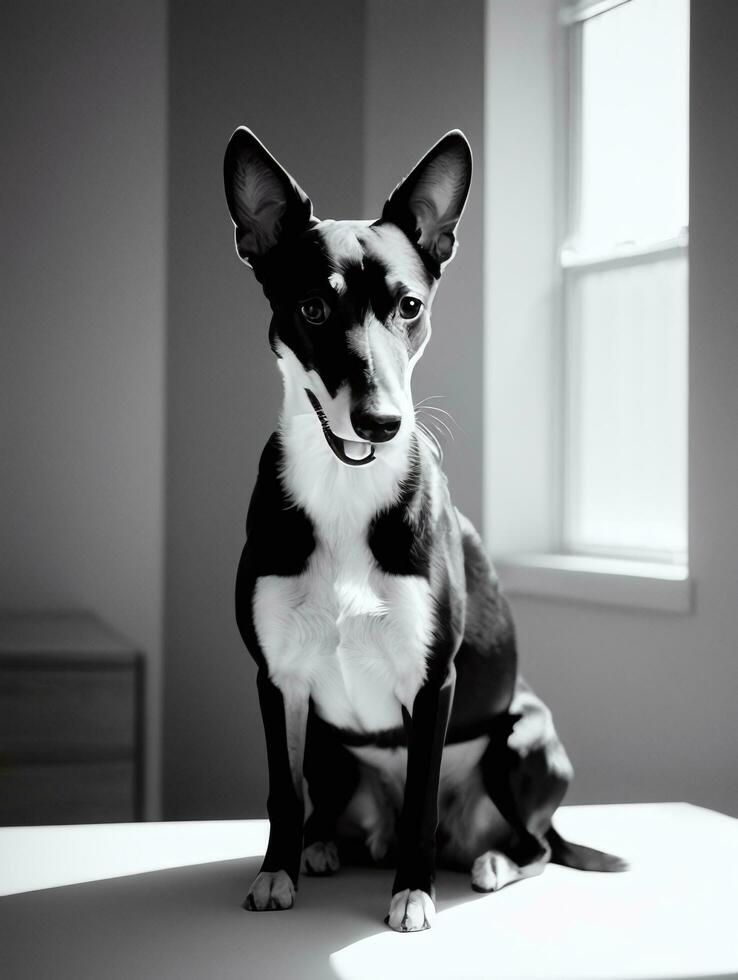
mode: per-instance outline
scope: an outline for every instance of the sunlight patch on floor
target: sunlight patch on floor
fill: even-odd
[[[0,829],[0,896],[168,869],[260,855],[264,853],[268,837],[268,820],[223,820],[219,821],[188,821],[163,823],[107,824],[50,827],[17,827]]]
[[[629,871],[619,874],[587,873],[550,865],[540,877],[516,883],[498,893],[444,905],[441,887],[435,926],[426,932],[404,935],[385,930],[333,953],[329,960],[334,974],[342,980],[419,976],[447,980],[489,980],[648,980],[678,978],[738,977],[738,945],[735,939],[735,898],[737,891],[738,847],[735,820],[682,804],[654,806],[590,808],[589,825],[585,827],[584,808],[572,808],[560,818],[561,829],[575,838],[602,845],[609,843],[632,863]],[[711,829],[710,853],[723,855],[723,861],[706,859],[704,832],[707,823]]]

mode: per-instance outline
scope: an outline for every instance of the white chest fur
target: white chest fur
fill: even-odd
[[[257,581],[253,606],[256,631],[274,683],[283,690],[300,690],[312,697],[321,716],[334,725],[361,731],[375,731],[402,725],[401,706],[410,707],[426,673],[426,652],[432,626],[428,581],[420,577],[387,575],[378,568],[365,541],[357,536],[353,540],[319,541],[304,573],[294,577],[264,576]]]
[[[306,511],[313,523],[316,545],[304,573],[293,577],[265,576],[257,581],[253,604],[255,628],[273,680],[281,689],[296,688],[312,697],[322,717],[336,726],[369,732],[402,725],[401,706],[410,708],[426,673],[426,655],[433,624],[433,606],[428,582],[423,577],[388,575],[379,568],[368,545],[367,532],[373,515],[395,502],[406,467],[406,448],[399,443],[365,469],[347,467],[330,452],[314,414],[294,417],[282,430],[285,464],[282,477],[293,499]]]

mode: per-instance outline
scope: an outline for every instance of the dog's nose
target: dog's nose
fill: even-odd
[[[390,441],[397,433],[401,424],[401,417],[392,415],[376,415],[364,412],[353,412],[351,416],[351,422],[355,432],[362,439],[375,443]]]

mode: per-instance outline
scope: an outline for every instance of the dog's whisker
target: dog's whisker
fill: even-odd
[[[438,439],[416,415],[416,423],[421,434],[429,443],[432,451],[437,452],[440,460],[443,460],[443,449]]]
[[[446,416],[457,429],[465,435],[467,435],[466,431],[451,413],[437,406],[426,405],[422,408],[430,413],[439,412]]]
[[[423,410],[427,412],[431,415],[440,419],[443,417],[447,418],[450,422],[458,428],[461,429],[461,427],[451,413],[439,408],[436,406],[425,405],[427,406],[423,406]]]
[[[443,450],[439,443],[432,435],[433,434],[428,434],[427,439],[432,452],[438,457],[439,462],[442,462],[443,458]]]
[[[443,395],[429,395],[417,402],[415,406],[416,408],[423,405],[427,402],[432,400],[447,397]]]
[[[425,424],[427,429],[427,422],[433,417],[425,414],[423,408],[419,409],[416,409],[415,414],[416,421]]]
[[[453,440],[455,439],[455,435],[449,426],[441,419],[435,418],[434,422],[437,426],[441,425],[451,438]]]
[[[435,430],[438,434],[440,438],[445,439],[449,436],[452,441],[455,441],[455,437],[453,433],[446,427],[440,428],[436,422],[435,426]]]
[[[455,438],[454,434],[448,425],[443,420],[436,417],[431,414],[424,415],[427,425],[432,425],[436,430],[445,437],[447,433],[453,441]]]
[[[442,461],[443,457],[443,448],[434,433],[423,426],[421,433],[421,435],[429,446],[434,454],[438,456],[439,461]]]
[[[448,411],[438,406],[424,405],[425,410],[432,412],[440,413],[446,416],[452,420],[452,421],[456,422],[454,416]]]
[[[428,415],[427,418],[433,420],[434,424],[443,426],[443,427],[449,434],[453,436],[453,433],[449,425],[441,418],[432,415]]]
[[[433,434],[428,428],[420,419],[416,418],[416,423],[419,430],[427,437],[433,440],[437,445],[437,440]]]

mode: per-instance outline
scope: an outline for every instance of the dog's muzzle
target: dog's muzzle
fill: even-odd
[[[324,412],[318,399],[309,389],[305,388],[307,396],[320,421],[323,433],[329,446],[340,461],[349,466],[361,466],[370,463],[376,458],[373,445],[368,445],[369,453],[364,457],[359,459],[353,458],[347,454],[345,441],[334,434],[331,430]]]

